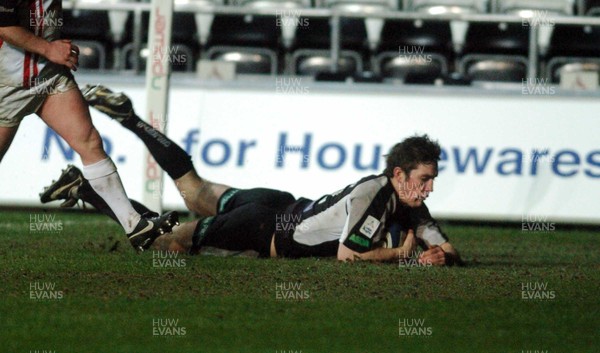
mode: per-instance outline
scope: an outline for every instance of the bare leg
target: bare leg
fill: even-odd
[[[92,164],[107,158],[103,149],[101,137],[93,125],[87,104],[84,101],[78,89],[72,89],[65,92],[48,96],[38,113],[44,122],[66,140],[67,142],[80,156],[84,165]]]
[[[44,122],[66,140],[69,145],[79,154],[84,166],[83,173],[85,178],[89,180],[91,186],[106,203],[117,217],[126,234],[132,233],[138,225],[144,227],[146,223],[140,223],[141,217],[132,206],[124,190],[119,176],[116,167],[103,150],[101,137],[93,125],[87,104],[83,99],[81,92],[74,88],[64,92],[47,96],[38,113]]]
[[[198,221],[193,221],[184,223],[174,228],[172,233],[166,234],[161,236],[156,239],[152,246],[152,249],[156,250],[177,252],[188,253],[192,246],[192,237]]]
[[[231,188],[230,186],[214,183],[200,177],[195,170],[192,170],[183,176],[174,181],[188,209],[202,216],[212,216],[216,215],[218,201],[225,191]]]
[[[0,161],[1,161],[8,150],[13,140],[18,128],[18,126],[14,126],[16,127],[0,127]]]

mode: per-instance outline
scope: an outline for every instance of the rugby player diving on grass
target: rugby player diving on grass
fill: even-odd
[[[90,105],[110,116],[141,139],[157,162],[175,182],[188,209],[200,216],[198,220],[181,224],[171,233],[159,236],[145,248],[196,254],[205,246],[234,251],[254,250],[262,257],[336,257],[340,260],[407,261],[416,254],[417,245],[425,250],[414,259],[422,264],[449,265],[462,263],[460,256],[430,214],[423,202],[433,190],[433,182],[438,173],[437,166],[441,148],[426,135],[410,137],[394,146],[387,157],[384,174],[368,176],[338,191],[315,200],[301,198],[297,199],[287,192],[263,188],[239,189],[205,180],[196,173],[189,155],[175,143],[135,115],[130,99],[122,93],[115,93],[102,86],[88,86],[83,91],[84,98]],[[106,208],[75,167],[69,166],[55,183],[73,185],[54,199],[65,199],[66,206],[72,206],[78,200],[86,201],[110,216],[110,210]],[[399,225],[405,235],[394,247],[389,245],[388,233],[392,224]],[[149,212],[140,203],[134,203],[139,212]]]

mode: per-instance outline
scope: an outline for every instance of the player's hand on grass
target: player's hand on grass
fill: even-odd
[[[446,264],[446,255],[442,248],[438,246],[433,246],[425,251],[420,255],[418,260],[420,264],[427,265],[431,264],[432,265],[436,265],[440,266]]]
[[[409,229],[400,249],[400,258],[409,258],[413,255],[415,251],[417,246],[417,242],[412,229]]]
[[[71,43],[71,40],[62,39],[50,42],[44,54],[44,55],[48,60],[57,64],[67,66],[71,70],[76,71],[77,69],[79,52],[79,48]]]

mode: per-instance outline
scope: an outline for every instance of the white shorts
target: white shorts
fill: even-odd
[[[48,70],[46,76],[43,69],[36,84],[36,86],[28,88],[7,86],[0,84],[0,127],[14,127],[18,126],[24,117],[36,113],[42,105],[48,96],[62,93],[78,87],[71,73],[68,71],[58,73]]]

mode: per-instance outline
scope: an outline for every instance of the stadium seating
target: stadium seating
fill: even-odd
[[[76,9],[63,11],[63,21],[62,36],[73,40],[76,44],[81,46],[81,50],[80,55],[80,68],[85,69],[102,69],[106,68],[106,63],[107,53],[113,49],[108,12],[102,11],[80,10]]]
[[[450,13],[454,14],[477,13],[484,13],[488,12],[489,4],[489,0],[413,0],[411,6],[410,10],[418,12],[422,12],[430,14],[446,14]]]
[[[399,2],[394,0],[325,0],[322,5],[327,8],[334,8],[346,11],[355,12],[361,12],[366,13],[379,11],[386,10],[399,10]]]
[[[559,80],[561,70],[568,70],[572,72],[575,70],[592,71],[600,72],[600,27],[585,26],[579,25],[555,25],[548,52],[548,60],[546,74],[555,82]]]
[[[299,18],[300,25],[296,29],[295,41],[292,46],[292,53],[291,67],[288,68],[288,72],[300,75],[315,75],[322,72],[329,72],[332,65],[331,56],[331,28],[328,18],[308,17]],[[368,50],[366,27],[363,19],[340,18],[340,55],[338,61],[338,73],[350,75],[363,71],[363,60]]]
[[[539,11],[541,15],[547,16],[574,15],[574,0],[498,0],[499,13],[516,14],[525,17],[529,17],[533,16],[535,11]]]
[[[289,48],[294,40],[295,32],[298,23],[295,19],[299,16],[298,11],[303,8],[310,8],[311,5],[310,0],[247,0],[242,5],[250,9],[276,9],[276,26],[281,27],[282,37],[282,43],[285,48]]]
[[[282,40],[281,27],[276,26],[276,16],[230,15],[217,15],[213,20],[204,57],[211,60],[225,61],[236,63],[236,73],[253,74],[268,74],[275,75],[278,71],[278,61]]]
[[[274,8],[290,10],[290,9],[307,8],[311,7],[311,0],[245,0],[241,2],[241,5],[250,8]]]
[[[187,46],[183,45],[175,44],[168,51],[168,53],[160,55],[168,55],[168,61],[169,59],[173,71],[194,71],[195,62],[193,59],[195,55]],[[134,60],[140,60],[139,69],[144,71],[146,67],[146,60],[150,54],[149,49],[144,44],[138,55],[134,55],[133,44],[129,43],[123,49],[123,57],[125,61],[122,65],[126,69],[133,69],[135,66]]]
[[[374,59],[374,69],[385,78],[403,79],[408,75],[413,76],[417,75],[442,77],[449,73],[449,62],[452,57],[452,45],[450,27],[448,22],[438,21],[387,20],[383,26],[380,43],[376,51],[377,55]]]
[[[168,53],[173,71],[193,71],[196,59],[199,55],[200,48],[195,18],[194,13],[184,12],[175,12],[173,17],[171,45]],[[125,44],[122,49],[122,60],[121,67],[127,69],[131,69],[135,67],[134,61],[140,58],[145,59],[148,55],[147,50],[148,34],[149,12],[142,13],[142,45],[139,53],[134,53],[133,32],[133,16],[129,17],[126,24],[126,34],[124,37]],[[145,60],[140,60],[140,69],[145,69]]]
[[[118,10],[82,10],[78,8],[81,4],[94,4],[101,3],[105,4],[124,3],[129,3],[138,2],[135,0],[75,0],[70,1],[71,9],[67,9],[63,10],[64,27],[62,29],[63,33],[63,37],[72,39],[84,49],[80,55],[80,68],[87,69],[101,69],[118,66],[119,47],[123,44],[123,38],[126,33],[125,28],[125,23],[130,14],[129,12]]]
[[[529,27],[524,26],[520,23],[471,23],[468,30],[462,56],[459,65],[459,71],[471,80],[513,82],[520,82],[527,74],[527,61],[529,37]]]
[[[585,7],[583,12],[587,15],[592,16],[600,16],[600,0],[589,0],[585,2]]]
[[[276,0],[176,0],[174,13],[172,44],[169,49],[174,71],[194,71],[199,58],[236,63],[236,73],[270,75],[281,74],[308,75],[320,78],[343,80],[350,76],[409,82],[432,82],[436,78],[462,77],[467,83],[474,80],[510,82],[520,82],[529,72],[529,34],[533,24],[524,21],[538,20],[544,21],[577,14],[600,15],[600,0],[576,1],[572,0]],[[87,69],[123,68],[144,70],[147,51],[149,13],[142,11],[140,47],[134,51],[134,13],[120,10],[80,10],[75,3],[64,10],[64,37],[71,38],[81,47],[80,68]],[[559,25],[538,26],[538,71],[558,82],[561,72],[591,71],[600,72],[600,26]],[[501,13],[523,17],[523,22],[506,23],[439,19],[384,19],[377,16],[401,9],[420,15]],[[300,15],[300,11],[311,6],[362,14],[364,18],[340,17],[340,48],[337,65],[337,71],[333,72],[331,17]],[[276,14],[249,15],[222,13],[195,13],[196,9],[221,5],[240,6],[252,11],[259,9],[277,10]],[[94,3],[133,2],[137,0],[78,0],[78,3]]]
[[[131,14],[127,11],[112,10],[108,12],[111,31],[113,42],[115,44],[117,51],[119,47],[123,45],[123,39],[125,35],[126,25],[127,20],[130,15]],[[119,3],[136,3],[138,0],[118,0]],[[114,3],[116,0],[100,0],[101,2],[110,3]],[[91,1],[98,1],[96,0],[88,0]]]
[[[100,43],[96,41],[78,40],[73,40],[73,44],[77,45],[80,51],[79,56],[79,69],[86,69],[101,70],[107,68],[106,61],[106,53],[104,47]]]

